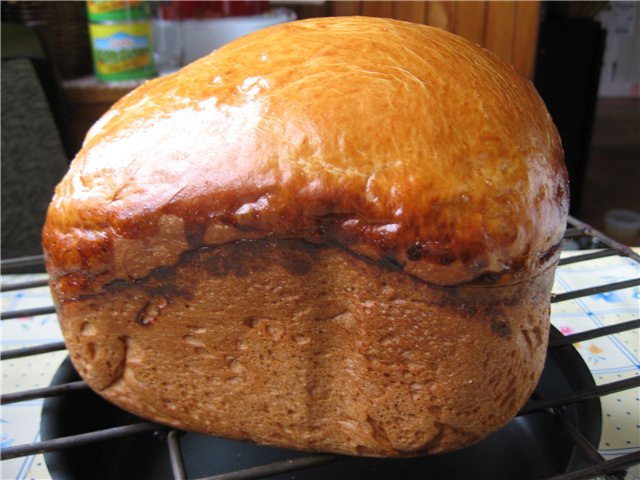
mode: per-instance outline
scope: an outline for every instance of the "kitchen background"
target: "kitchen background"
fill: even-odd
[[[640,172],[640,2],[392,2],[388,1],[302,2],[153,2],[151,25],[155,35],[154,64],[164,74],[245,32],[289,19],[331,15],[365,15],[397,18],[444,28],[481,44],[509,62],[534,82],[547,104],[562,134],[572,185],[572,214],[625,242],[640,247],[638,227]],[[80,146],[88,128],[118,99],[144,80],[99,81],[94,71],[86,2],[2,1],[2,118],[2,259],[40,253],[39,238],[44,215],[53,189]],[[637,286],[556,303],[552,311],[553,324],[565,335],[580,335],[592,328],[637,322],[639,290]],[[599,386],[639,376],[637,330],[630,326],[620,334],[587,339],[574,344]],[[638,450],[637,389],[602,396],[603,433],[599,448],[606,460]],[[555,292],[564,293],[637,277],[637,264],[625,257],[612,256],[588,262],[566,264],[558,270]],[[63,350],[2,361],[3,395],[47,386],[67,351]],[[47,314],[14,316],[2,323],[3,352],[62,340],[52,307]],[[3,448],[39,440],[42,399],[3,406],[1,441]],[[0,299],[4,314],[51,306],[47,287],[5,291]],[[3,461],[0,467],[1,478],[50,478],[43,458],[39,455]],[[42,280],[45,275],[6,275],[3,271],[3,287],[26,280]],[[85,458],[66,467],[92,467],[91,473],[76,478],[96,476],[96,465]],[[625,209],[615,226],[604,218],[613,209]],[[137,464],[147,464],[149,458],[132,452]],[[637,465],[625,478],[640,478]],[[105,464],[115,463],[108,447]],[[117,444],[126,449],[129,444],[119,440]]]
[[[246,32],[296,18],[336,15],[362,15],[390,17],[448,29],[490,49],[534,82],[560,130],[571,180],[572,214],[626,243],[640,246],[640,41],[640,2],[547,2],[335,1],[279,2],[170,1],[151,3],[149,20],[153,30],[155,67],[162,73],[169,72]],[[118,99],[144,80],[100,81],[95,75],[86,2],[2,1],[2,257],[39,254],[39,233],[51,192],[79,148],[89,127]]]

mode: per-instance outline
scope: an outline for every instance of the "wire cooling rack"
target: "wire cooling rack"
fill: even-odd
[[[553,477],[557,480],[585,479],[603,476],[610,478],[624,478],[625,469],[640,463],[640,449],[606,460],[597,449],[562,413],[563,408],[574,403],[640,387],[640,376],[574,390],[566,395],[554,398],[533,399],[518,415],[526,415],[543,412],[553,418],[570,441],[588,462],[588,466]],[[0,451],[0,458],[4,460],[36,454],[74,448],[103,441],[135,436],[147,432],[154,432],[166,440],[173,478],[179,480],[187,478],[180,440],[180,432],[152,422],[140,422],[127,425],[104,429],[81,434],[4,447]],[[640,264],[640,256],[625,246],[571,216],[564,240],[581,249],[598,249],[594,252],[578,254],[562,259],[559,266],[607,257],[618,256],[627,257]],[[200,480],[234,480],[263,478],[301,470],[341,460],[342,456],[323,454],[307,455],[208,477]],[[67,383],[3,394],[0,398],[0,405],[56,396],[62,396],[89,389],[85,381],[74,381]],[[612,325],[596,328],[550,340],[549,350],[617,333],[640,328],[640,318]],[[555,303],[610,292],[640,285],[640,277],[552,295],[551,302]],[[5,350],[0,355],[0,360],[10,360],[44,353],[65,350],[64,342],[53,342],[48,344]],[[56,313],[53,305],[35,308],[4,312],[0,315],[3,320]],[[43,256],[2,260],[1,267],[3,272],[20,267],[43,264]],[[1,292],[30,289],[47,285],[47,279],[1,285]]]

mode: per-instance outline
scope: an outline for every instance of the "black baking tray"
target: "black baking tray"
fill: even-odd
[[[272,477],[278,479],[459,479],[472,477],[478,479],[537,479],[549,477],[589,465],[573,442],[563,431],[554,417],[542,412],[517,417],[499,431],[473,446],[448,454],[405,459],[380,459],[357,457],[342,457],[336,462]],[[94,479],[144,479],[157,480],[173,478],[167,446],[162,433],[155,432],[116,440],[97,442],[89,445],[45,454],[46,463],[53,478],[57,480]],[[262,446],[191,433],[182,433],[180,439],[187,476],[192,479],[226,473],[310,454],[289,450]],[[45,440],[139,422],[138,418],[110,404],[89,390],[44,400],[40,435]],[[538,398],[558,398],[580,389],[594,387],[593,377],[578,352],[569,345],[550,349],[542,376],[534,396]],[[593,445],[599,445],[602,425],[600,398],[594,398],[562,407],[562,414]],[[54,376],[53,384],[60,384],[80,379],[68,357]],[[562,335],[557,330],[552,329],[552,338]]]

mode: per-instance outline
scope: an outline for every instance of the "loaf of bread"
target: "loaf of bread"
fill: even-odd
[[[181,429],[297,449],[372,456],[406,456],[455,450],[477,441],[510,421],[532,393],[544,364],[549,324],[549,296],[568,210],[567,179],[559,137],[543,103],[528,80],[487,51],[445,31],[398,21],[359,17],[310,19],[268,28],[233,42],[174,74],[147,82],[122,99],[93,127],[52,200],[42,238],[53,292],[68,351],[80,375],[104,398],[136,414]]]

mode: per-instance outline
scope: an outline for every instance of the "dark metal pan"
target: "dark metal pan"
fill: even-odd
[[[494,479],[536,479],[549,477],[589,465],[576,446],[565,433],[554,416],[543,411],[517,417],[501,430],[475,445],[454,453],[408,459],[382,459],[339,457],[336,461],[273,477],[280,479],[431,479],[481,478]],[[170,459],[163,433],[155,432],[48,453],[44,456],[53,479],[150,479],[157,480],[173,478]],[[292,458],[308,457],[309,453],[267,447],[190,433],[181,433],[180,438],[187,478],[197,478],[223,474]],[[108,403],[89,390],[46,399],[43,407],[41,437],[45,440],[139,422],[138,418]],[[539,398],[558,398],[577,390],[594,386],[593,377],[581,357],[571,345],[550,349],[544,372],[535,394]],[[598,445],[602,424],[600,400],[596,398],[562,407],[562,415],[593,445]],[[79,378],[68,358],[57,372],[52,384],[71,382]],[[552,338],[562,335],[553,328]]]

